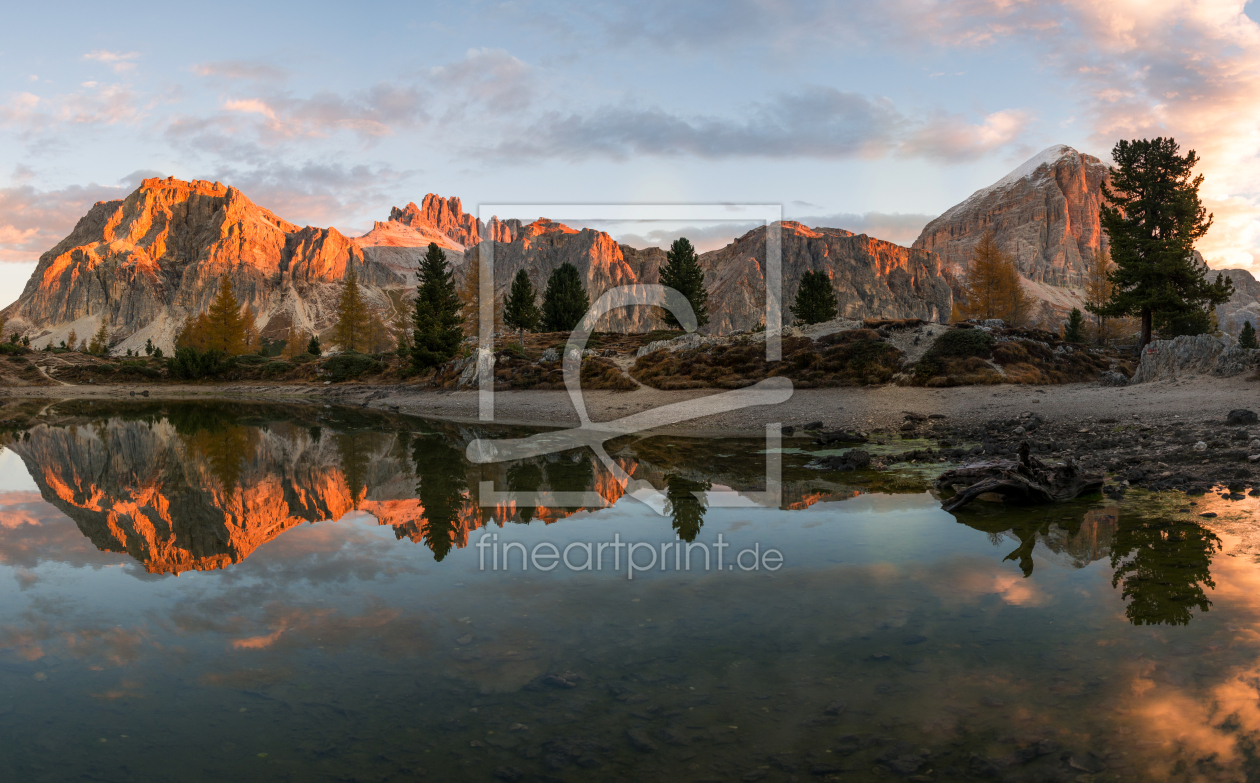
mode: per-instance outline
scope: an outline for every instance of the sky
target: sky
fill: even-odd
[[[535,218],[531,203],[780,203],[787,218],[853,230],[908,245],[927,221],[1048,146],[1063,143],[1108,161],[1116,140],[1170,135],[1201,156],[1202,194],[1216,224],[1198,246],[1211,266],[1260,269],[1260,17],[1256,2],[1217,0],[996,0],[853,2],[741,0],[719,3],[682,0],[335,4],[316,2],[162,4],[122,1],[111,3],[20,4],[8,9],[0,61],[0,305],[16,300],[39,255],[56,244],[94,201],[122,198],[150,175],[227,182],[287,220],[361,234],[398,207],[432,192],[461,198],[468,212],[483,204],[520,204],[522,218]],[[670,231],[624,230],[618,238],[660,242]],[[704,225],[699,246],[720,243],[731,231]]]

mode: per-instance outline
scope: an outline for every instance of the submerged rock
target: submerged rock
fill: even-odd
[[[824,457],[817,461],[815,465],[827,470],[844,471],[864,470],[870,467],[871,457],[867,450],[853,449],[839,455]]]

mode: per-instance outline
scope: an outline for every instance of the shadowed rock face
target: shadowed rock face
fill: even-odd
[[[80,338],[94,334],[103,322],[109,327],[115,353],[141,348],[148,339],[169,351],[184,319],[207,308],[225,277],[231,280],[238,299],[253,311],[264,337],[282,338],[291,323],[304,332],[326,332],[333,322],[336,299],[348,268],[355,268],[369,303],[392,322],[395,311],[415,286],[417,265],[431,242],[445,249],[458,282],[465,279],[474,248],[494,249],[496,290],[503,296],[518,270],[525,269],[541,293],[551,273],[566,261],[578,268],[592,302],[612,287],[657,283],[665,254],[660,248],[634,249],[595,229],[576,230],[543,218],[524,225],[517,219],[482,222],[462,210],[459,199],[427,195],[420,207],[409,203],[361,237],[348,238],[333,228],[299,227],[250,202],[236,189],[214,182],[149,179],[124,200],[97,203],[68,237],[42,256],[20,299],[4,311],[11,328],[29,336],[37,346],[66,339],[72,329]],[[825,268],[836,283],[843,316],[943,318],[949,314],[950,298],[933,255],[835,229],[810,229],[795,223],[784,223],[783,300],[790,303],[802,272]],[[765,297],[763,229],[702,257],[711,294],[709,332],[720,333],[755,327],[763,318]],[[609,314],[598,329],[640,332],[661,327],[657,312],[641,308]]]
[[[792,319],[788,307],[794,301],[801,277],[808,271],[827,272],[836,290],[841,318],[881,317],[892,318],[922,318],[932,322],[948,318],[952,305],[951,289],[941,274],[940,261],[934,254],[839,229],[825,228],[811,229],[799,223],[785,220],[781,225],[783,300],[784,322]],[[712,318],[707,331],[722,333],[753,328],[764,321],[766,230],[763,226],[744,235],[727,247],[701,255]]]
[[[946,269],[955,274],[966,273],[975,244],[988,231],[993,229],[998,245],[1015,256],[1022,276],[1033,283],[1032,292],[1040,298],[1057,302],[1068,292],[1056,292],[1050,289],[1081,289],[1087,264],[1099,247],[1106,247],[1106,238],[1100,227],[1101,183],[1108,178],[1108,166],[1099,159],[1058,144],[1038,154],[998,182],[979,191],[927,224],[911,247],[938,254]]]

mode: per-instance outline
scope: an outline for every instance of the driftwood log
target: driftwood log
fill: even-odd
[[[986,493],[1000,494],[1004,502],[1020,505],[1037,505],[1067,501],[1101,489],[1105,479],[1100,475],[1083,473],[1072,458],[1062,464],[1050,466],[1030,455],[1028,442],[1020,443],[1017,460],[993,460],[966,465],[943,473],[936,481],[937,488],[943,490],[961,486],[957,493],[942,503],[944,511],[954,511]]]

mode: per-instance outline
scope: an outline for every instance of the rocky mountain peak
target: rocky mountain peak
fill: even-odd
[[[433,228],[465,247],[474,245],[481,241],[481,226],[475,216],[463,211],[459,197],[443,198],[436,194],[430,193],[425,196],[419,208],[413,201],[401,209],[396,207],[391,209],[389,220],[414,228],[423,227]]]
[[[1082,153],[1066,145],[1055,145],[1040,152],[990,186],[982,188],[926,225],[911,247],[937,253],[948,272],[965,275],[976,242],[991,229],[1000,247],[1012,254],[1032,294],[1059,307],[1078,306],[1088,261],[1108,242],[1100,227],[1101,185],[1108,177],[1108,167],[1099,158]]]

